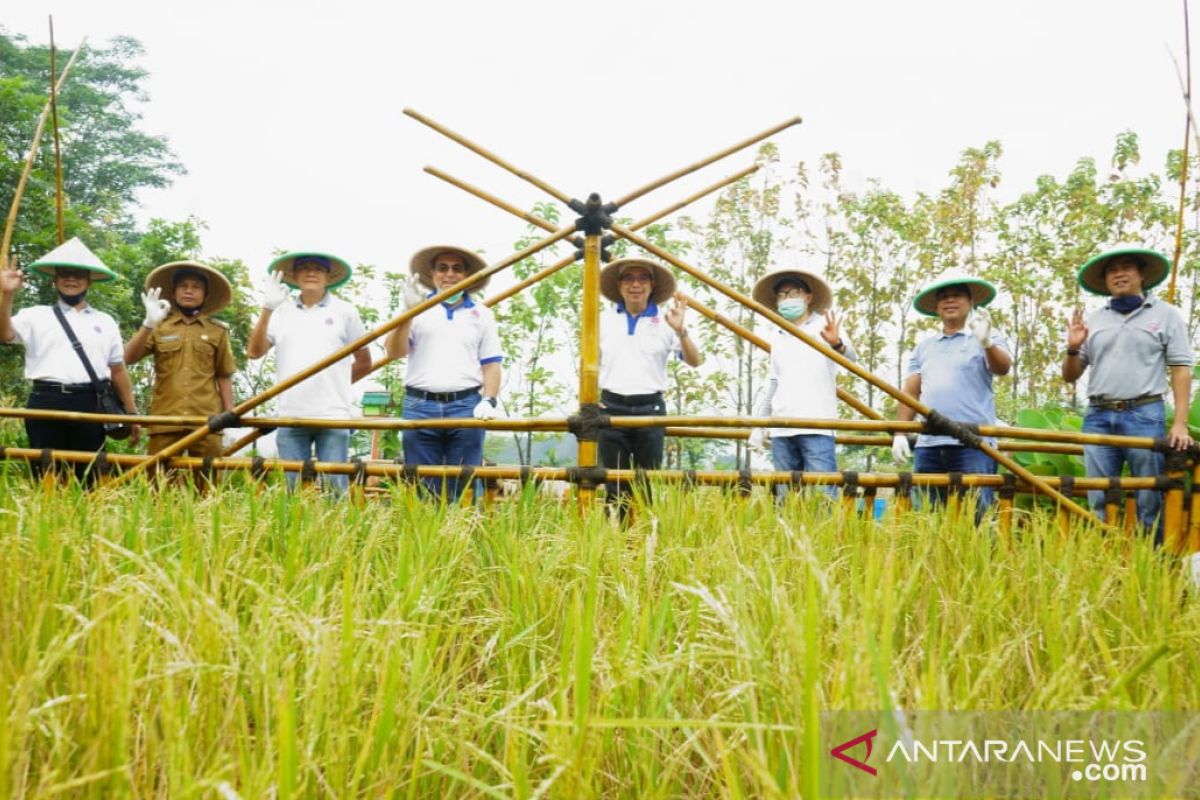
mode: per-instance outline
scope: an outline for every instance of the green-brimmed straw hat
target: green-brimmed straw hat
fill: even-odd
[[[350,280],[352,270],[345,260],[326,253],[314,251],[296,251],[288,253],[277,258],[269,265],[268,272],[277,271],[281,274],[284,283],[294,288],[299,288],[294,275],[296,263],[313,262],[323,265],[328,271],[329,275],[327,288],[333,290]]]
[[[159,266],[150,272],[145,281],[145,289],[157,287],[161,290],[164,299],[173,299],[176,276],[181,272],[190,272],[198,274],[205,278],[206,286],[205,299],[199,311],[203,314],[216,314],[227,306],[232,300],[232,287],[224,275],[213,267],[196,261],[178,261]]]
[[[105,282],[120,277],[106,266],[79,238],[75,237],[62,244],[30,265],[30,269],[52,277],[56,268],[67,268],[89,270],[92,282]]]
[[[1105,283],[1105,270],[1109,263],[1119,256],[1125,256],[1133,259],[1140,264],[1143,277],[1143,290],[1148,290],[1163,282],[1170,275],[1171,263],[1163,253],[1134,244],[1124,244],[1102,253],[1088,260],[1077,273],[1077,281],[1082,288],[1093,294],[1107,296],[1111,294]]]
[[[472,275],[485,269],[488,265],[481,256],[465,248],[453,245],[440,244],[423,248],[415,253],[410,260],[410,269],[411,273],[418,276],[422,284],[431,289],[436,289],[433,279],[433,268],[434,260],[440,255],[449,253],[458,255],[463,259],[467,276]],[[486,286],[490,279],[490,275],[473,284],[469,292],[481,292]]]
[[[600,273],[600,291],[603,296],[614,303],[622,303],[619,287],[620,276],[629,269],[636,267],[645,269],[651,274],[654,287],[649,300],[657,305],[673,297],[676,291],[676,280],[670,270],[662,264],[642,258],[622,258],[607,264]]]
[[[937,301],[936,294],[941,289],[956,285],[963,285],[970,293],[972,306],[981,308],[991,303],[998,293],[992,283],[985,280],[968,274],[960,269],[954,268],[944,272],[915,296],[913,302],[913,307],[921,314],[932,317],[938,316],[936,311]]]
[[[822,314],[832,306],[832,292],[827,282],[815,273],[798,269],[781,269],[770,272],[758,280],[753,288],[752,295],[755,300],[773,310],[778,311],[776,287],[783,282],[802,283],[813,297],[809,306],[812,314]]]

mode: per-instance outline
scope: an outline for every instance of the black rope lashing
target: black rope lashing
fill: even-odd
[[[804,477],[804,472],[800,470],[792,470],[790,474],[790,480],[789,482],[792,489],[797,490],[801,489],[804,484],[803,475]]]
[[[1177,450],[1173,448],[1170,448],[1165,451],[1164,468],[1166,472],[1182,472],[1186,471],[1188,459],[1188,454],[1184,451]],[[1167,440],[1156,440],[1156,442]]]
[[[3,460],[7,459],[7,448],[3,446],[0,446],[0,460]]]
[[[948,489],[950,494],[957,497],[961,497],[964,493],[963,472],[948,472]]]
[[[519,474],[519,479],[520,483],[523,488],[533,479],[533,470],[531,466],[525,465],[520,467]]]
[[[214,456],[210,455],[205,455],[202,460],[201,466],[199,472],[201,479],[210,483],[213,481],[215,475],[214,460]]]
[[[39,468],[44,472],[51,470],[53,463],[52,450],[48,448],[41,450],[39,461]]]
[[[1002,476],[1002,483],[998,493],[1000,498],[1011,501],[1016,495],[1016,474],[1006,472]]]
[[[1120,506],[1124,500],[1123,491],[1120,485],[1120,477],[1114,476],[1109,479],[1109,487],[1105,490],[1104,501],[1106,505]]]
[[[357,486],[365,486],[367,482],[368,476],[365,462],[361,457],[357,457],[351,460],[354,467],[354,472],[351,479],[352,483]]]
[[[568,431],[574,435],[578,441],[598,441],[600,430],[611,427],[611,416],[604,413],[599,403],[585,403],[580,406],[579,413],[568,417],[567,421]]]
[[[582,201],[572,198],[568,204],[571,209],[581,216],[574,222],[575,230],[583,232],[587,235],[599,235],[612,226],[613,222],[612,215],[620,209],[616,203],[603,203],[598,193],[591,193],[586,201]]]
[[[240,420],[238,415],[234,411],[231,410],[210,416],[207,421],[207,425],[210,433],[216,433],[231,427],[236,427]]]
[[[265,476],[266,472],[266,461],[264,457],[260,456],[254,456],[251,461],[250,474],[253,479],[260,482]]]
[[[1155,476],[1155,488],[1157,491],[1164,492],[1175,490],[1181,490],[1185,488],[1185,483],[1182,479],[1176,478],[1165,475]]]
[[[1073,497],[1075,485],[1075,479],[1073,475],[1064,474],[1060,476],[1060,484],[1059,491],[1065,496],[1069,498]]]
[[[417,465],[413,464],[402,463],[402,473],[405,481],[412,485],[417,485],[419,478]]]
[[[300,473],[300,481],[306,484],[311,483],[317,479],[316,463],[314,458],[304,459]]]
[[[605,482],[607,477],[607,470],[602,467],[568,467],[566,471],[566,479],[584,489],[594,490]]]
[[[841,473],[843,482],[842,489],[842,494],[844,498],[858,498],[859,478],[857,471],[844,471]]]
[[[911,499],[911,494],[913,486],[913,474],[907,471],[898,472],[898,481],[896,489],[896,495]]]
[[[974,424],[959,422],[946,417],[935,409],[930,409],[923,424],[923,433],[932,436],[949,436],[956,439],[965,446],[978,449],[983,445],[983,441],[978,432],[978,426]]]

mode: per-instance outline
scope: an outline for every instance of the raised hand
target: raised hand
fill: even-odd
[[[145,310],[145,315],[142,323],[143,327],[153,330],[166,319],[170,311],[170,301],[160,299],[161,287],[154,287],[142,293],[141,297]]]
[[[12,294],[19,290],[23,282],[23,275],[18,268],[17,260],[14,255],[11,263],[10,268],[0,270],[0,290],[5,294]]]
[[[675,293],[673,305],[669,308],[665,316],[666,322],[677,334],[682,332],[684,328],[684,318],[687,306],[686,301],[686,297],[681,293]]]
[[[1085,342],[1088,336],[1089,331],[1084,321],[1084,316],[1082,308],[1076,308],[1073,313],[1070,319],[1067,330],[1067,345],[1068,349],[1079,349]]]
[[[831,346],[836,346],[841,344],[841,340],[839,328],[839,321],[830,309],[824,313],[825,325],[820,332],[822,338]]]
[[[403,296],[403,310],[407,310],[421,303],[426,299],[428,292],[423,285],[418,276],[413,275],[406,281]]]
[[[268,274],[267,281],[262,296],[262,307],[267,310],[273,311],[291,298],[291,293],[289,288],[283,281],[281,273],[273,271]]]
[[[992,324],[989,313],[984,308],[977,308],[972,311],[970,323],[970,329],[972,334],[979,342],[981,346],[985,349],[989,348],[992,344],[991,338]]]

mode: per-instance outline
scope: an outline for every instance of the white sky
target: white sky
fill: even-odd
[[[401,114],[410,105],[572,195],[613,197],[794,115],[806,121],[776,137],[787,166],[835,150],[843,155],[848,186],[861,188],[869,176],[902,193],[941,188],[962,149],[999,138],[1004,146],[1002,193],[1024,190],[1043,172],[1062,176],[1084,154],[1106,164],[1117,133],[1131,127],[1141,135],[1145,167],[1160,171],[1166,150],[1182,146],[1183,106],[1168,46],[1183,60],[1182,3],[1097,0],[977,2],[648,2],[510,2],[380,3],[358,2],[117,2],[28,0],[6,4],[0,26],[44,43],[47,13],[53,13],[59,47],[127,34],[143,42],[151,101],[145,108],[144,129],[165,135],[190,173],[168,190],[144,194],[144,215],[176,219],[192,214],[207,222],[206,255],[243,258],[255,270],[264,269],[274,248],[318,247],[384,269],[403,270],[412,251],[439,240],[482,249],[494,260],[508,252],[525,224],[421,172],[430,163],[525,208],[543,197],[537,190]],[[640,217],[751,162],[747,152],[642,199],[622,213]]]

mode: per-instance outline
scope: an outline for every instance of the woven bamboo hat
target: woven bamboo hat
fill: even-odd
[[[600,272],[600,291],[603,296],[614,303],[622,302],[619,286],[620,276],[629,269],[636,267],[645,269],[651,274],[654,287],[649,300],[656,304],[660,304],[673,297],[676,291],[676,281],[674,276],[666,266],[643,258],[623,258],[609,263]]]
[[[970,275],[957,267],[943,272],[914,297],[913,306],[918,312],[926,316],[937,317],[937,292],[941,289],[960,284],[970,292],[972,306],[978,308],[985,307],[995,299],[997,291],[993,284],[983,279]]]
[[[184,261],[170,262],[157,267],[148,274],[145,281],[145,289],[160,288],[163,298],[173,299],[176,276],[183,272],[197,273],[205,279],[206,287],[205,299],[200,310],[202,314],[215,314],[228,306],[232,298],[232,286],[221,272],[210,266],[196,261]]]
[[[1143,290],[1148,290],[1160,284],[1169,276],[1171,265],[1165,254],[1133,244],[1123,244],[1100,254],[1087,261],[1080,269],[1077,275],[1077,280],[1080,286],[1092,294],[1107,296],[1111,294],[1105,283],[1105,269],[1115,259],[1120,256],[1132,258],[1140,264],[1143,277]]]
[[[773,310],[777,311],[776,287],[784,282],[802,283],[812,295],[810,307],[813,314],[822,314],[832,306],[832,291],[827,282],[815,273],[797,269],[779,269],[765,275],[755,284],[752,293],[753,299]]]
[[[52,277],[57,268],[65,268],[84,269],[91,273],[91,281],[96,282],[105,282],[119,277],[116,273],[106,266],[79,238],[75,237],[62,244],[30,265],[30,269]]]
[[[350,279],[352,271],[348,263],[343,259],[326,253],[314,251],[297,251],[288,253],[277,258],[268,266],[268,272],[277,271],[281,274],[283,282],[293,288],[299,288],[294,273],[296,264],[308,261],[319,263],[328,268],[329,274],[327,288],[331,290],[340,286]]]
[[[463,258],[468,277],[484,269],[488,266],[482,257],[468,249],[453,245],[440,244],[426,247],[416,252],[410,260],[410,269],[411,273],[418,276],[422,284],[431,289],[436,289],[433,279],[433,263],[437,256],[447,253],[453,253]],[[473,285],[469,291],[476,292],[483,291],[490,279],[489,275]]]

